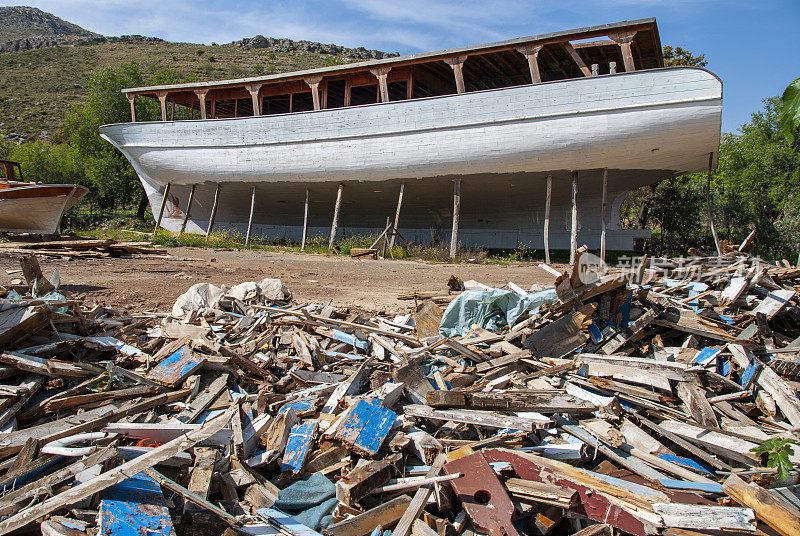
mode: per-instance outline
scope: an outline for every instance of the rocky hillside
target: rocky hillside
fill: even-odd
[[[68,44],[102,37],[101,35],[87,30],[59,18],[51,14],[32,7],[17,6],[15,7],[0,7],[0,52],[4,52],[33,49],[62,44]]]
[[[173,69],[188,78],[199,80],[216,80],[291,71],[397,55],[363,48],[355,49],[306,41],[297,41],[259,36],[221,45],[209,45],[169,42],[155,37],[131,36],[108,37],[90,32],[37,9],[20,7],[0,8],[0,44],[0,79],[0,142],[17,143],[51,137],[63,121],[69,107],[85,100],[85,86],[92,73],[107,67],[119,67],[122,63],[135,62],[146,76],[165,68]]]

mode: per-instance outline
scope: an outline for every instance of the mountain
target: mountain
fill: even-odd
[[[135,35],[114,37],[96,34],[38,9],[26,7],[0,7],[0,141],[16,143],[38,139],[49,139],[63,121],[70,106],[83,102],[86,96],[85,85],[93,73],[107,67],[119,67],[122,63],[136,62],[146,77],[163,68],[176,70],[186,77],[201,80],[215,80],[284,72],[396,55],[379,51],[306,41],[257,36],[221,45],[208,45],[171,42],[158,38]]]

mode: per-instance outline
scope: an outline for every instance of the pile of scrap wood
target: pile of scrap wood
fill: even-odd
[[[520,288],[461,291],[445,310],[428,300],[413,313],[389,318],[299,302],[279,281],[267,279],[227,288],[195,284],[168,312],[131,315],[67,297],[12,296],[0,300],[0,427],[0,535],[19,529],[47,534],[176,534],[200,529],[206,533],[307,535],[404,535],[667,534],[800,534],[797,463],[800,451],[787,455],[780,473],[753,450],[769,439],[775,461],[781,448],[790,448],[800,425],[797,354],[800,350],[797,288],[800,270],[761,265],[739,252],[721,258],[694,259],[694,271],[681,262],[640,263],[628,273],[596,274],[577,268],[558,277],[553,288],[532,296]],[[455,317],[462,335],[438,336],[451,328]]]
[[[122,242],[110,239],[64,239],[49,241],[12,241],[0,243],[0,251],[9,254],[16,254],[34,252],[42,256],[68,259],[79,258],[129,257],[135,255],[139,257],[153,255],[166,255],[166,250],[152,247],[151,242]]]

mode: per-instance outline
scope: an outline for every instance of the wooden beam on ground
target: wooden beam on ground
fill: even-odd
[[[396,231],[398,227],[401,208],[403,199],[404,191],[404,183],[401,183],[396,210],[393,230]],[[397,234],[393,233],[390,240],[389,245],[390,252],[393,248],[395,243],[396,235]]]
[[[800,534],[800,511],[788,502],[767,490],[755,484],[748,484],[737,475],[731,474],[722,485],[723,491],[742,505],[753,509],[756,515],[764,522],[783,536],[791,536]]]
[[[251,202],[248,223],[246,234],[245,248],[249,247],[249,242],[251,234],[254,211],[256,192],[256,186],[253,185],[251,195]]]
[[[231,526],[238,526],[242,524],[239,520],[225,511],[163,475],[151,468],[147,468],[144,472],[149,476],[155,480],[162,486],[180,495],[185,499],[213,513],[222,519]]]
[[[0,534],[5,534],[28,525],[38,519],[64,507],[72,504],[103,490],[155,465],[179,453],[212,436],[223,428],[231,418],[233,408],[238,409],[237,404],[222,415],[208,422],[201,427],[153,449],[149,452],[104,473],[82,484],[70,488],[63,492],[53,496],[43,502],[24,509],[0,523]]]
[[[620,45],[626,73],[635,71],[635,67],[631,47],[632,42],[637,30],[623,30],[625,31],[613,32],[608,35],[611,40]]]
[[[339,522],[325,529],[325,534],[329,536],[365,536],[373,532],[373,529],[378,526],[386,527],[390,526],[408,511],[412,503],[412,499],[407,495],[401,495],[363,513],[349,518]]]
[[[341,205],[342,195],[343,189],[343,185],[341,182],[338,187],[336,200],[335,204],[333,217],[329,242],[329,250],[333,250],[335,244]]]
[[[570,247],[570,264],[574,264],[577,248],[577,234],[578,218],[577,199],[578,177],[578,171],[571,171],[572,181],[571,213]]]
[[[310,190],[306,187],[305,194],[304,214],[303,221],[303,226],[301,244],[301,251],[304,250],[307,237],[308,225],[309,199]]]
[[[465,92],[465,84],[463,74],[463,64],[466,60],[468,56],[456,56],[443,60],[452,68],[454,73],[457,92],[460,94]]]
[[[188,201],[186,210],[182,224],[180,230],[179,235],[183,234],[187,225],[188,221],[190,217],[196,185],[194,183],[191,188]]]
[[[546,200],[543,237],[544,241],[545,257],[545,263],[549,265],[550,263],[549,236],[550,214],[551,206],[552,184],[552,175],[547,176],[546,196]]]
[[[206,233],[206,241],[207,241],[213,229],[214,224],[216,215],[221,188],[221,184],[217,184],[214,197],[210,218],[208,226]]]
[[[542,45],[533,45],[529,46],[521,47],[516,50],[524,55],[528,63],[531,76],[532,84],[536,84],[541,83],[541,77],[538,64],[538,55],[542,48]]]
[[[455,259],[458,248],[458,233],[461,199],[461,179],[455,179],[454,184],[454,194],[453,217],[451,238],[450,247],[450,255],[451,259]]]
[[[170,192],[171,184],[172,183],[168,182],[165,188],[164,194],[163,195],[162,200],[153,233],[154,237],[160,226],[163,216],[166,203]]]
[[[605,263],[606,251],[606,238],[607,216],[607,185],[608,169],[604,167],[602,180],[601,213],[601,229],[600,252],[600,256],[601,262]]]

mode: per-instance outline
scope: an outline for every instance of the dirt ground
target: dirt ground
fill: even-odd
[[[551,285],[555,278],[534,264],[520,263],[509,265],[460,264],[444,264],[407,260],[359,260],[341,256],[275,252],[223,250],[196,248],[171,248],[163,259],[141,258],[110,258],[65,260],[39,257],[43,272],[49,277],[54,268],[58,268],[63,289],[77,295],[82,294],[100,304],[139,311],[156,309],[166,311],[190,285],[201,282],[230,286],[247,281],[257,281],[266,277],[280,278],[292,291],[298,302],[331,303],[338,307],[355,307],[369,311],[393,313],[408,311],[414,302],[397,300],[400,291],[446,291],[448,278],[453,274],[464,280],[473,279],[490,286],[500,287],[511,281],[528,290],[532,284]],[[9,275],[7,271],[19,269],[18,255],[0,252],[1,285],[22,274]]]

